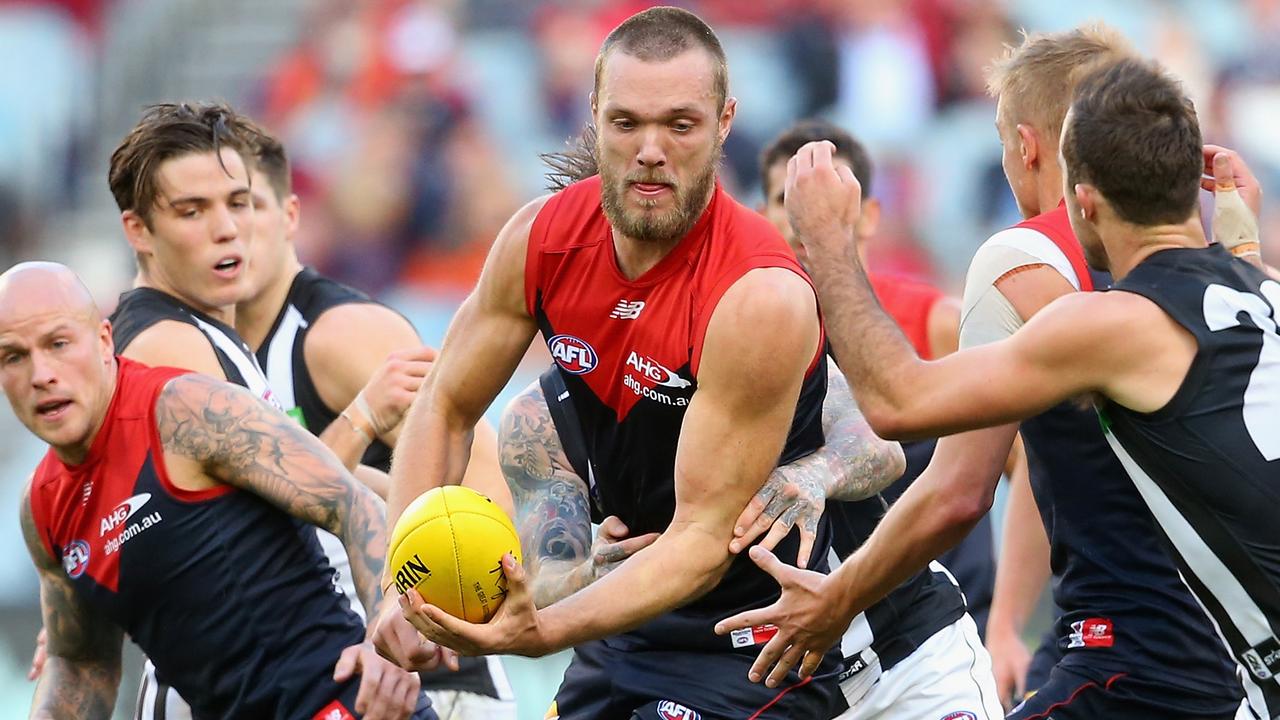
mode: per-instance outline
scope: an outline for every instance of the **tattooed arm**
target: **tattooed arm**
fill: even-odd
[[[29,488],[22,499],[20,514],[24,539],[39,573],[42,616],[48,639],[48,657],[34,694],[30,718],[42,720],[107,720],[112,716],[120,680],[121,666],[122,632],[115,624],[94,612],[75,592],[60,563],[50,556],[40,539],[31,510]]]
[[[624,560],[656,539],[656,533],[634,538],[627,538],[627,529],[617,517],[606,518],[594,543],[591,535],[587,485],[571,468],[562,448],[539,383],[535,382],[510,403],[503,416],[499,434],[499,454],[502,470],[511,491],[517,528],[522,540],[525,567],[531,580],[530,587],[536,607],[541,608],[561,600],[606,574]]]
[[[905,457],[899,444],[876,437],[857,407],[847,382],[837,367],[829,366],[828,389],[823,408],[823,429],[828,443],[814,453],[775,470],[743,511],[735,525],[735,537],[730,544],[730,552],[739,553],[768,529],[762,545],[770,550],[787,535],[793,526],[799,525],[802,538],[796,565],[806,567],[827,500],[856,501],[872,497],[899,478],[905,470]]]
[[[243,388],[191,373],[168,382],[156,402],[157,425],[171,477],[181,486],[201,478],[236,486],[256,494],[292,516],[329,531],[342,541],[351,562],[352,575],[359,598],[371,617],[383,600],[379,583],[388,543],[384,503],[348,472],[330,450],[293,420],[269,407]]]

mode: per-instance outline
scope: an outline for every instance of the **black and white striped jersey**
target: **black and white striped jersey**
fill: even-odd
[[[1142,262],[1114,288],[1147,297],[1195,337],[1198,351],[1180,388],[1166,406],[1153,413],[1137,413],[1111,402],[1099,409],[1108,441],[1158,522],[1184,578],[1245,671],[1245,688],[1254,711],[1265,717],[1280,718],[1280,527],[1275,515],[1280,503],[1280,333],[1280,284],[1218,247],[1162,249]]]
[[[110,315],[116,352],[120,354],[143,332],[158,323],[165,321],[175,321],[194,326],[206,335],[228,382],[244,387],[279,408],[267,379],[248,345],[232,327],[194,308],[175,297],[154,288],[142,287],[120,294],[116,310]]]
[[[310,268],[304,268],[295,276],[286,299],[268,333],[256,353],[257,360],[264,369],[275,396],[288,414],[317,436],[335,420],[341,410],[328,407],[320,396],[305,357],[305,342],[309,329],[323,313],[339,305],[376,303],[368,295],[331,279]],[[509,683],[499,659],[492,657],[465,657],[459,659],[459,672],[423,673],[423,687],[428,690],[464,691],[495,698],[510,697]],[[375,439],[362,458],[362,464],[389,472],[391,461],[391,448]]]

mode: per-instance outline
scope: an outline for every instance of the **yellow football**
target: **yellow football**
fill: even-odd
[[[520,562],[520,540],[512,522],[504,511],[483,494],[462,486],[445,486],[428,491],[417,498],[405,509],[392,531],[388,556],[395,587],[401,595],[415,587],[426,601],[457,617],[476,623],[487,622],[497,610],[505,596],[507,584],[501,565],[502,556],[509,552]]]

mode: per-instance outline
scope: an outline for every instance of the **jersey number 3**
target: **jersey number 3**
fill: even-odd
[[[1277,308],[1280,308],[1280,284],[1273,280],[1265,280],[1259,288],[1262,296],[1249,292],[1243,292],[1220,285],[1210,285],[1205,292],[1203,306],[1205,320],[1210,330],[1216,332],[1240,326],[1239,314],[1247,314],[1262,334],[1262,344],[1257,366],[1252,371],[1244,394],[1243,405],[1244,424],[1255,445],[1268,462],[1280,458],[1280,336],[1277,329]]]

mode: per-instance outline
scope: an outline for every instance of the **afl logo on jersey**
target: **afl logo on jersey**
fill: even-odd
[[[701,720],[701,716],[698,712],[679,703],[669,700],[662,700],[657,705],[658,716],[664,720]]]
[[[581,375],[592,371],[598,363],[598,356],[592,347],[584,341],[571,335],[561,334],[552,337],[548,342],[549,347],[552,357],[561,368],[570,374]]]
[[[968,711],[957,711],[949,714],[940,719],[943,720],[977,720],[976,714]]]
[[[90,546],[86,541],[76,540],[64,548],[62,560],[65,572],[72,579],[80,578],[88,567],[90,555]]]

